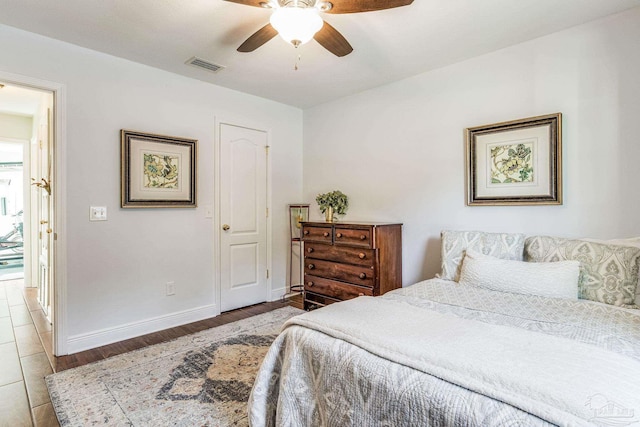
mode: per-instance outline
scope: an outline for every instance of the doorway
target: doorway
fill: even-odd
[[[17,140],[9,142],[7,137],[3,138],[0,135],[0,281],[24,279],[25,262],[24,225],[25,194],[24,187],[24,172],[25,150],[28,145],[28,140],[21,141]],[[4,129],[9,126],[7,113],[3,113]],[[27,251],[27,260],[30,255]],[[0,128],[0,133],[4,132]]]
[[[220,185],[219,191],[220,245],[220,310],[226,311],[263,302],[268,299],[268,275],[267,262],[268,258],[267,207],[268,180],[267,170],[268,132],[229,124],[221,123],[219,129],[220,153],[219,157]]]
[[[39,305],[47,321],[55,326],[54,293],[55,282],[54,278],[55,202],[52,185],[52,178],[55,174],[54,91],[0,79],[0,225],[12,227],[6,232],[0,230],[3,241],[0,245],[0,273],[4,267],[15,269],[22,268],[22,272],[9,275],[11,279],[22,279],[21,286],[25,288],[35,288]],[[55,349],[55,327],[51,345]],[[2,254],[13,250],[14,255]]]

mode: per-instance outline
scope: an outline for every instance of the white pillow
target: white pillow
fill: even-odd
[[[578,284],[580,272],[580,262],[575,260],[567,261],[533,263],[500,259],[475,252],[468,249],[463,260],[459,283],[498,291],[561,298],[578,299]]]
[[[445,230],[441,232],[441,245],[442,267],[441,274],[437,277],[447,280],[459,281],[461,264],[464,257],[465,250],[470,249],[483,254],[503,259],[523,261],[523,257],[525,238],[525,234],[503,233],[493,233],[474,231],[459,231]]]

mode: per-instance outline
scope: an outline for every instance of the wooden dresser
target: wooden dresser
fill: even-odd
[[[302,239],[304,243],[304,288],[305,292],[304,305],[306,310],[357,297],[362,295],[377,296],[402,286],[402,243],[401,238],[402,224],[352,222],[302,222]]]

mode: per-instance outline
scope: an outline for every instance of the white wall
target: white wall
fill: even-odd
[[[304,192],[306,200],[313,201],[319,192],[338,189],[350,196],[350,209],[345,219],[396,220],[403,222],[403,281],[405,286],[430,277],[439,271],[439,234],[442,229],[465,229],[608,238],[640,235],[640,193],[639,189],[640,135],[640,7],[626,12],[316,107],[304,111]],[[466,207],[464,179],[464,129],[468,127],[557,112],[564,114],[564,204],[560,206],[508,207]],[[311,209],[319,217],[315,202]]]
[[[5,26],[0,26],[1,70],[66,84],[67,107],[66,114],[67,129],[66,158],[67,188],[63,189],[67,204],[68,336],[77,343],[71,349],[76,350],[88,343],[96,344],[130,332],[142,333],[158,323],[146,321],[215,304],[213,222],[205,217],[205,206],[214,202],[214,119],[225,119],[268,130],[271,138],[273,255],[272,287],[284,291],[288,242],[288,221],[286,203],[299,201],[301,195],[302,113],[299,109],[180,76]],[[119,132],[122,128],[199,139],[198,209],[121,210],[120,205],[120,145]],[[108,222],[89,222],[89,207],[93,206],[108,206]],[[176,296],[165,297],[165,281],[175,281]],[[198,314],[212,314],[210,307]],[[126,326],[118,333],[118,326]]]
[[[0,113],[0,138],[16,139],[27,140],[31,140],[33,120],[32,117],[5,113]],[[0,110],[2,107],[0,104]]]

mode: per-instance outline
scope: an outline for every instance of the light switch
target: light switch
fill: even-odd
[[[90,221],[106,221],[107,219],[107,207],[92,207],[94,206],[90,207]]]

